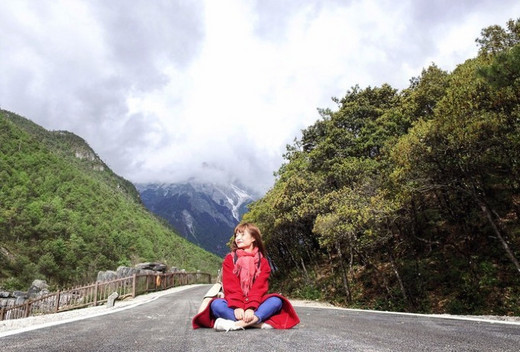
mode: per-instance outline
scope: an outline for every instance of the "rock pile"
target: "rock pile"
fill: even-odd
[[[133,267],[129,267],[123,266],[118,267],[116,271],[110,271],[112,270],[98,272],[97,279],[98,282],[104,282],[113,280],[132,276],[134,274],[151,274],[171,272],[183,272],[184,269],[180,270],[174,266],[168,270],[166,265],[162,263],[148,262],[144,263],[137,264]]]
[[[45,280],[38,280],[34,280],[27,292],[19,291],[8,292],[6,291],[0,291],[0,308],[6,308],[14,306],[23,304],[27,299],[36,299],[49,294],[48,285]]]
[[[149,262],[136,264],[134,267],[128,267],[122,266],[118,267],[116,271],[100,271],[97,276],[97,282],[104,282],[132,276],[134,274],[151,274],[171,272],[184,272],[184,269],[181,270],[177,268],[173,267],[168,270],[167,266],[162,263]],[[33,300],[49,294],[49,286],[46,281],[37,279],[38,280],[34,280],[27,292],[21,291],[17,291],[9,292],[0,290],[0,308],[7,308],[22,304],[29,299]]]

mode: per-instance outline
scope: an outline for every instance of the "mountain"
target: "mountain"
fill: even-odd
[[[247,206],[259,196],[237,183],[228,185],[192,182],[169,184],[136,184],[144,205],[152,212],[168,221],[183,237],[209,251],[221,256],[225,255],[230,250],[227,244],[242,216],[247,210]]]
[[[100,270],[113,270],[120,265],[131,265],[145,261],[160,261],[170,266],[216,273],[221,263],[221,258],[198,247],[177,234],[164,220],[158,218],[144,207],[134,185],[113,172],[81,137],[66,131],[49,131],[27,119],[11,112],[0,110],[0,264],[0,287],[7,289],[23,289],[35,279],[45,279],[51,285],[60,286],[93,281]]]

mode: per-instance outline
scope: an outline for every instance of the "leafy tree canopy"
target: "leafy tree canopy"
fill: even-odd
[[[6,288],[26,289],[35,278],[44,278],[52,285],[60,286],[94,281],[99,270],[113,270],[120,265],[129,265],[144,261],[161,261],[171,266],[193,270],[198,269],[215,274],[221,263],[221,259],[197,247],[176,234],[161,221],[146,210],[141,203],[135,187],[129,182],[114,174],[82,139],[68,132],[49,132],[28,120],[7,111],[0,111],[0,263],[0,285]]]
[[[321,119],[301,132],[303,136],[287,148],[286,163],[278,170],[276,183],[264,198],[255,203],[245,218],[259,224],[264,234],[268,251],[276,268],[274,284],[281,289],[305,298],[320,298],[351,306],[412,311],[462,313],[519,314],[520,292],[520,207],[518,151],[520,147],[520,22],[511,20],[505,27],[493,26],[484,29],[477,42],[481,47],[479,56],[468,60],[449,73],[432,64],[417,77],[411,79],[409,87],[399,92],[385,83],[380,87],[352,87],[342,99],[335,99],[337,110],[320,110]]]

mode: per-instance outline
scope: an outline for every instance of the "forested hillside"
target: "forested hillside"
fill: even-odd
[[[322,118],[302,132],[302,137],[287,149],[284,165],[278,170],[276,183],[265,196],[254,204],[244,219],[257,223],[263,231],[268,251],[277,269],[274,278],[275,287],[286,293],[308,298],[324,299],[347,306],[407,311],[494,314],[520,314],[520,46],[520,20],[510,20],[505,28],[494,26],[484,29],[478,39],[479,55],[461,64],[452,72],[446,72],[433,64],[411,80],[408,88],[399,91],[386,84],[379,87],[353,87],[342,99],[336,99],[337,111],[321,110]]]
[[[60,286],[93,281],[99,270],[114,270],[120,265],[130,265],[144,261],[162,261],[168,265],[189,270],[199,270],[216,273],[222,259],[199,248],[177,235],[163,222],[147,211],[141,203],[136,189],[130,182],[114,174],[100,159],[84,140],[71,133],[63,131],[48,131],[26,119],[13,113],[1,110],[0,118],[0,286],[6,289],[26,289],[35,278],[45,279],[52,285]]]

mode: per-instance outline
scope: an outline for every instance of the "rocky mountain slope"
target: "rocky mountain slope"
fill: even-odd
[[[229,250],[227,243],[232,235],[234,227],[238,224],[242,216],[247,210],[247,205],[259,197],[256,194],[237,183],[228,185],[221,185],[191,181],[186,183],[168,184],[136,184],[143,203],[152,212],[165,219],[185,238],[207,250],[221,256],[225,255]]]

